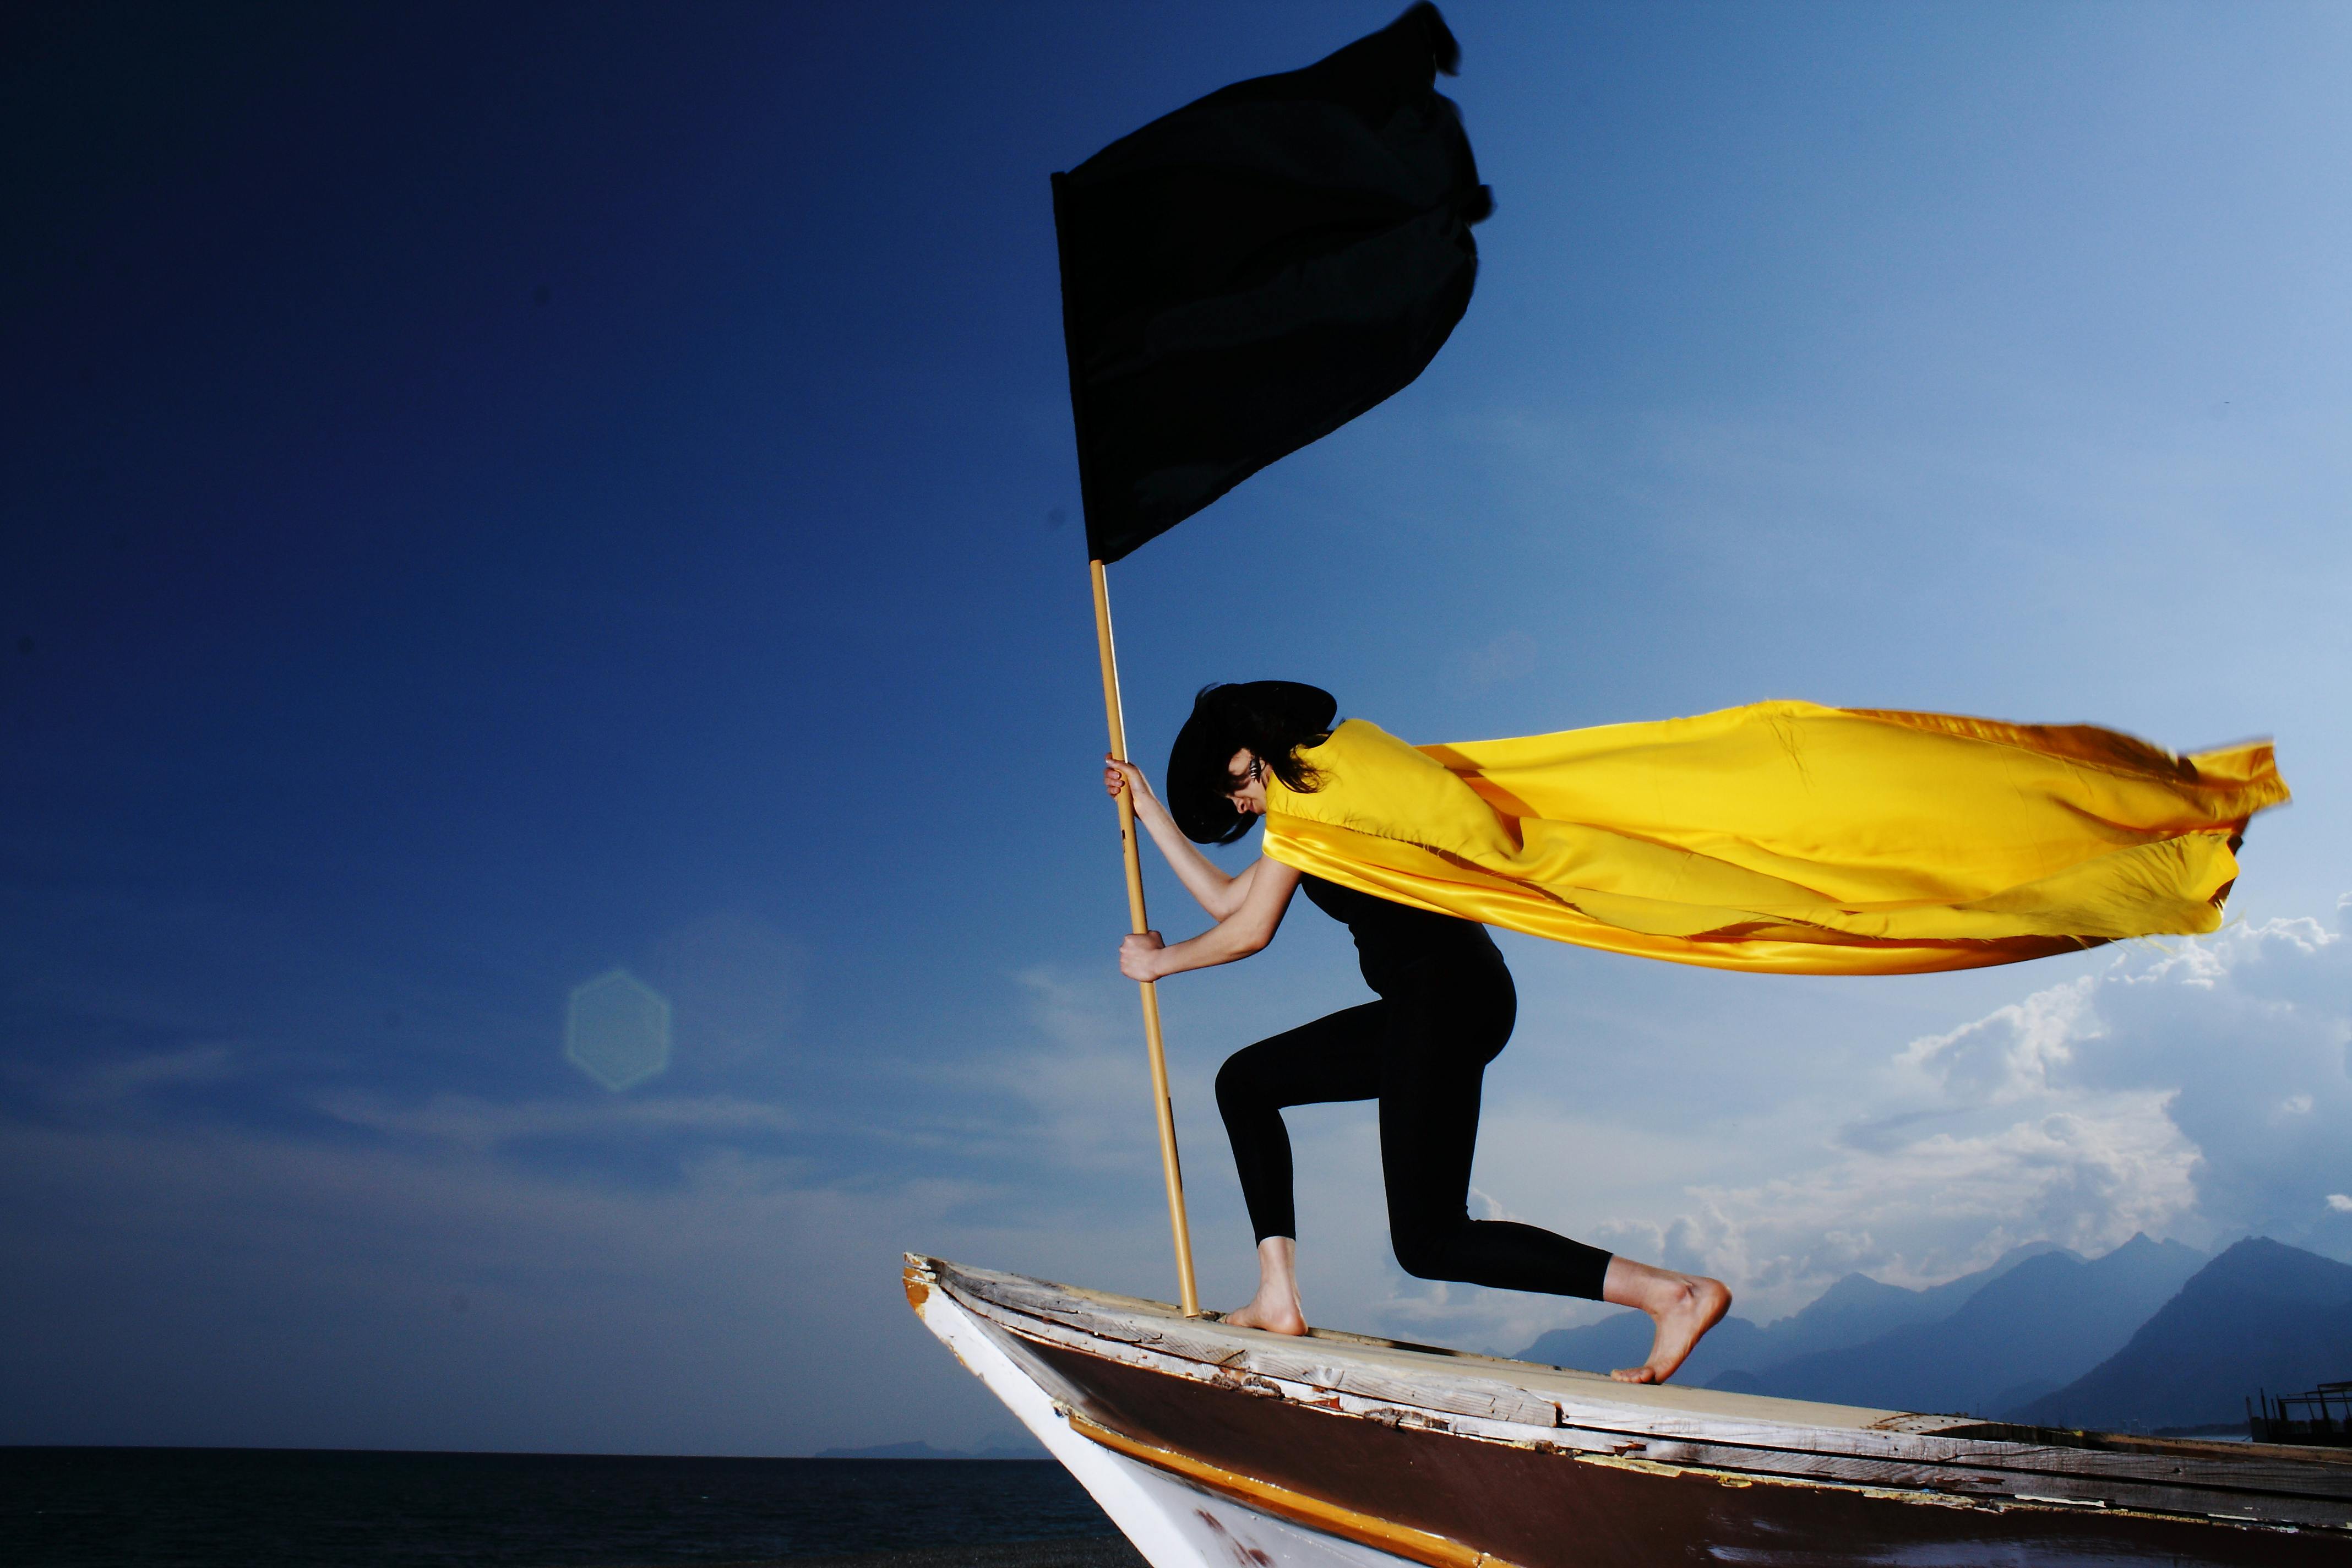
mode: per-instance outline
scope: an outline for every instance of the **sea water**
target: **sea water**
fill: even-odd
[[[588,1568],[592,1565],[739,1563],[1108,1535],[1115,1527],[1060,1466],[1049,1461],[718,1458],[283,1450],[0,1448],[0,1558],[22,1568]]]

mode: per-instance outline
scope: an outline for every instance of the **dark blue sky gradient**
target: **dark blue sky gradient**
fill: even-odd
[[[1389,19],[1386,1],[1288,6],[46,6],[19,13],[0,47],[0,1152],[25,1190],[0,1251],[49,1260],[4,1309],[38,1367],[0,1373],[0,1441],[228,1441],[772,1451],[903,1438],[839,1364],[882,1364],[961,1441],[994,1418],[891,1300],[901,1247],[1167,1293],[1130,994],[1109,966],[1121,923],[1063,372],[1046,173],[1226,80],[1297,66]],[[1459,100],[1498,205],[1468,318],[1417,384],[1113,570],[1136,753],[1156,766],[1192,689],[1208,679],[1292,675],[1415,741],[1529,732],[1778,697],[2115,724],[2180,748],[2273,731],[2299,804],[2256,828],[2236,913],[2329,922],[2352,879],[2344,704],[2352,332],[2343,15],[2327,7],[1461,5]],[[1496,1069],[1482,1189],[1546,1224],[1688,1247],[1737,1194],[1811,1170],[1904,1045],[2095,972],[2092,961],[1886,986],[1748,981],[1518,943],[1523,1043]],[[2352,1225],[2288,1173],[2245,1174],[2229,1150],[2292,1147],[2314,1172],[2352,1147],[2341,1051],[2277,1077],[2309,1133],[2191,1129],[2212,1186],[2116,1175],[2132,1203],[2006,1210],[1754,1264],[1756,1299],[1783,1311],[1851,1266],[1927,1279],[2034,1235],[2094,1248],[2145,1225],[2205,1242],[2252,1227],[2347,1255]],[[1167,988],[1208,1284],[1230,1293],[1248,1256],[1205,1079],[1229,1047],[1359,994],[1341,935],[1305,910],[1265,959]],[[1349,1324],[1511,1348],[1552,1320],[1399,1294],[1366,1174],[1334,1152],[1330,1247],[1309,1279]],[[567,993],[625,965],[678,1005],[668,1073],[612,1096],[562,1058]],[[2186,1171],[2153,1096],[2194,1086],[2179,1074],[2056,1086],[2064,1113],[2142,1152],[2100,1170]],[[577,1384],[658,1326],[667,1349],[604,1396]],[[1196,926],[1156,868],[1153,908],[1173,934]],[[1582,1151],[1521,1181],[1510,1150]]]

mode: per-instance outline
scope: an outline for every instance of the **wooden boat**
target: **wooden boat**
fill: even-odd
[[[2304,1445],[2321,1444],[2352,1447],[2352,1382],[2321,1383],[2306,1393],[2272,1397],[2265,1391],[2247,1401],[2249,1434],[2255,1439]]]
[[[1321,1330],[1299,1340],[1183,1316],[1174,1307],[908,1256],[904,1279],[913,1309],[1092,1494],[1155,1568],[1653,1568],[1666,1563],[2237,1564],[2352,1564],[2352,1451],[2063,1431],[1680,1387],[1623,1385],[1601,1375]]]

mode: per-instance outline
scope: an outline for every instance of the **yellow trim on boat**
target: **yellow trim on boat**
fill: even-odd
[[[1071,1429],[1105,1447],[1222,1493],[1261,1511],[1435,1568],[1514,1568],[1517,1565],[1452,1539],[1382,1519],[1225,1468],[1184,1454],[1150,1445],[1104,1426],[1072,1410],[1065,1414]]]

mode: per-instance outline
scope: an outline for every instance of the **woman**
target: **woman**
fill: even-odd
[[[1246,957],[1270,942],[1297,891],[1351,930],[1373,1001],[1284,1033],[1237,1052],[1220,1071],[1216,1089],[1257,1241],[1260,1283],[1252,1300],[1224,1321],[1293,1335],[1307,1331],[1297,1284],[1291,1153],[1281,1110],[1290,1105],[1377,1099],[1392,1244],[1400,1265],[1417,1277],[1606,1300],[1643,1310],[1656,1324],[1652,1352],[1643,1365],[1613,1373],[1620,1381],[1657,1384],[1670,1376],[1731,1303],[1722,1282],[1643,1265],[1522,1223],[1471,1220],[1466,1211],[1483,1071],[1507,1044],[1515,1021],[1516,992],[1501,955],[1482,924],[1348,889],[1266,858],[1229,877],[1193,846],[1237,841],[1267,809],[1268,779],[1295,795],[1312,794],[1323,781],[1309,753],[1331,735],[1337,703],[1328,692],[1295,682],[1264,681],[1204,689],[1172,748],[1163,805],[1140,771],[1120,758],[1107,758],[1106,788],[1130,794],[1136,815],[1215,926],[1195,938],[1167,946],[1156,931],[1128,936],[1119,952],[1122,973],[1147,982]]]

